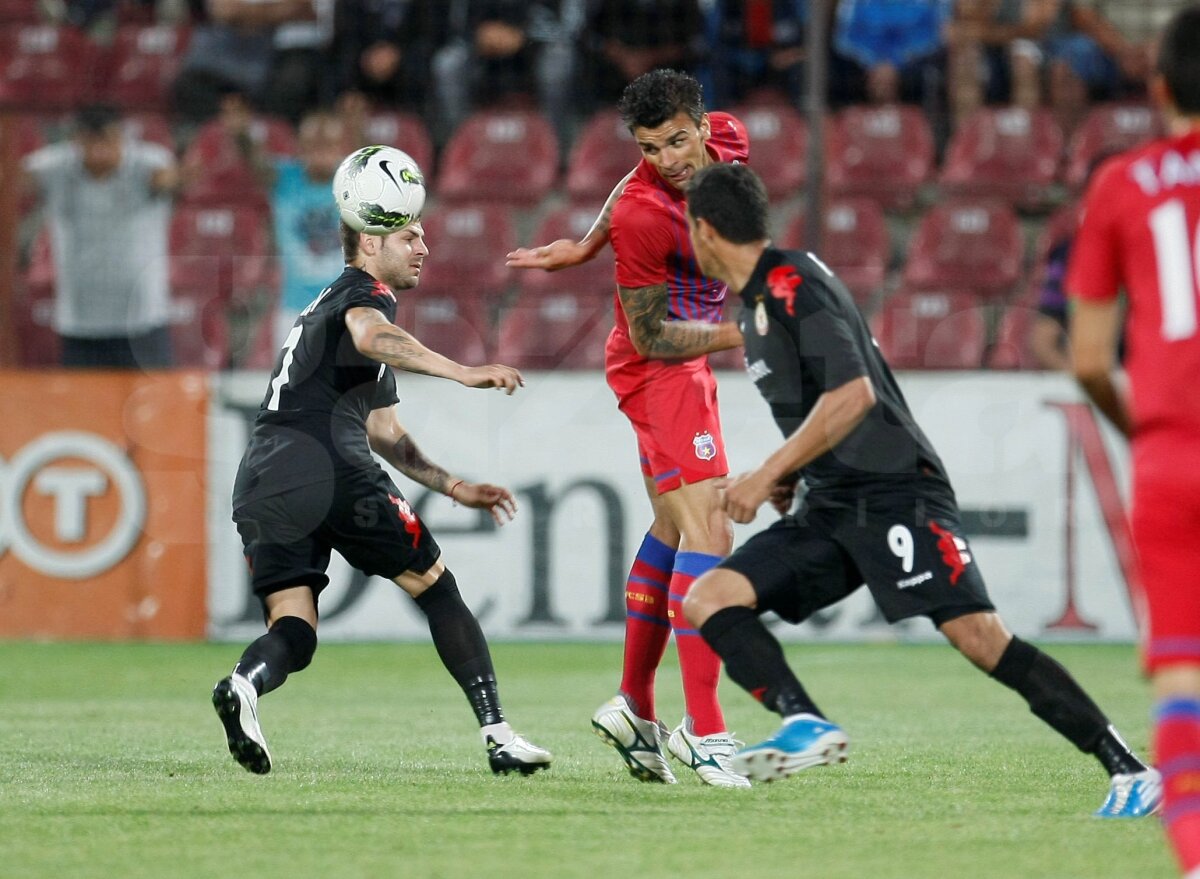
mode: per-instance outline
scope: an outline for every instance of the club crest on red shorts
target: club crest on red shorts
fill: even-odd
[[[696,456],[702,460],[711,460],[716,456],[717,450],[713,436],[708,432],[696,434],[693,440]]]

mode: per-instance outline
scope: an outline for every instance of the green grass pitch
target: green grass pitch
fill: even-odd
[[[250,776],[231,760],[207,694],[240,653],[238,645],[0,644],[0,877],[105,877],[109,879],[200,877],[422,877],[489,879],[557,877],[819,877],[823,879],[1087,879],[1174,876],[1157,819],[1119,823],[1090,818],[1108,788],[1102,771],[1031,716],[1019,698],[977,672],[945,645],[793,645],[788,654],[820,706],[851,736],[850,761],[749,790],[710,789],[681,767],[679,785],[639,785],[590,731],[589,714],[616,686],[621,648],[614,644],[495,644],[502,696],[513,725],[556,753],[553,769],[529,778],[491,776],[466,702],[426,644],[322,645],[312,667],[260,702],[260,715],[276,764],[269,777]],[[1128,646],[1052,646],[1047,649],[1073,670],[1142,754],[1147,748],[1149,695]],[[721,688],[731,729],[752,743],[774,730],[776,719],[726,680]],[[659,677],[659,714],[673,725],[683,711],[677,669],[671,651]]]

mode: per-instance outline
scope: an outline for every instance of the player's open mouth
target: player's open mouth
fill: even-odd
[[[668,173],[665,175],[667,179],[673,183],[678,184],[686,181],[691,175],[692,168],[688,167],[684,167],[678,171]]]

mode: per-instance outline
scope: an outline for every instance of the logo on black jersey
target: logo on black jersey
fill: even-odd
[[[785,265],[774,268],[768,273],[767,282],[771,295],[785,303],[785,310],[789,316],[795,316],[795,304],[796,288],[802,283],[802,279],[793,266]]]

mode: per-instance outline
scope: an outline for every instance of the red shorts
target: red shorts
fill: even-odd
[[[659,495],[675,489],[684,484],[727,475],[728,467],[719,419],[715,379],[704,356],[687,360],[657,360],[640,357],[622,330],[614,329],[606,348],[606,372],[608,383],[617,396],[619,408],[630,421],[637,436],[642,473],[653,479]]]
[[[1140,475],[1135,467],[1132,534],[1138,554],[1140,577],[1148,604],[1148,627],[1144,634],[1143,659],[1146,670],[1152,673],[1166,666],[1182,663],[1200,664],[1200,474],[1178,470],[1168,478]]]

